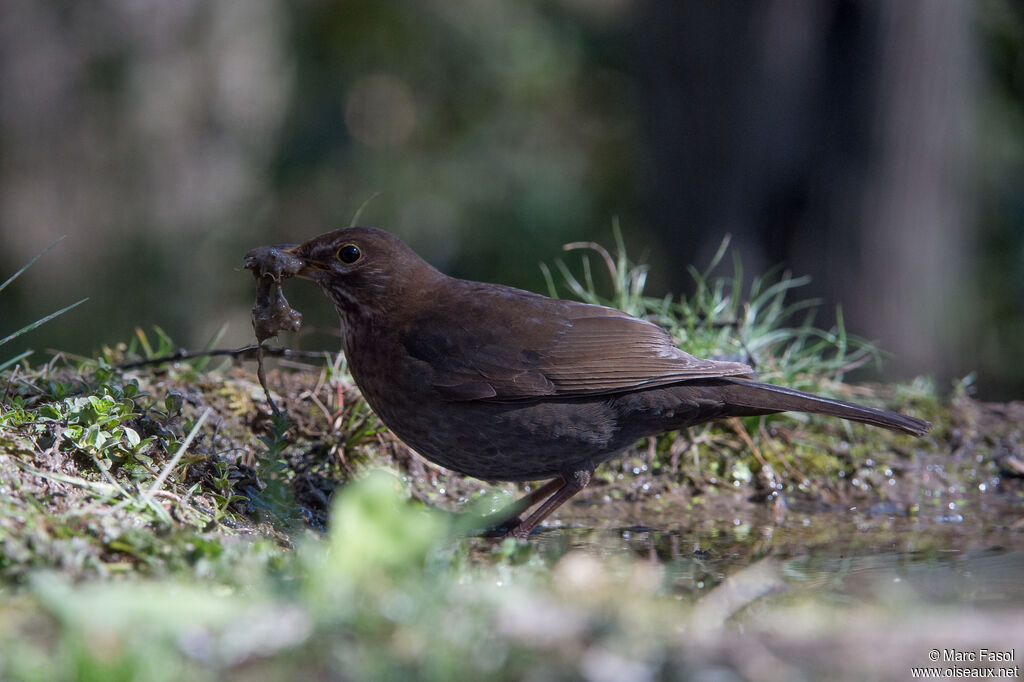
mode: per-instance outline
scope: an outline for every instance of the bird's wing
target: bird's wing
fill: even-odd
[[[658,326],[610,308],[568,301],[559,301],[515,289],[489,287],[446,309],[454,312],[439,318],[435,307],[431,316],[411,322],[401,339],[410,355],[430,365],[433,386],[451,400],[513,401],[550,396],[582,396],[608,394],[702,378],[754,375],[747,364],[700,359],[677,348],[669,334]],[[518,313],[510,325],[509,309]]]

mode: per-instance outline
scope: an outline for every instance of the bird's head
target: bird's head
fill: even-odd
[[[313,280],[332,300],[339,311],[351,311],[356,308],[387,306],[423,289],[442,275],[399,239],[386,231],[370,227],[349,227],[326,233],[296,246],[277,247],[292,260],[283,274]]]

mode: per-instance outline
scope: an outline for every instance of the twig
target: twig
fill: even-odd
[[[181,349],[174,353],[154,358],[118,364],[117,369],[133,369],[148,366],[194,359],[203,357],[228,356],[236,360],[250,360],[257,359],[260,347],[256,344],[236,349],[215,349],[196,351]],[[263,349],[264,355],[293,359],[313,359],[324,360],[325,354],[321,351],[304,351],[285,348],[268,346]]]
[[[762,454],[760,449],[753,441],[745,429],[741,420],[737,417],[729,417],[728,422],[735,432],[745,444],[748,449],[753,452],[754,456],[764,469],[770,466]]]
[[[261,342],[257,347],[256,355],[257,363],[257,375],[259,382],[263,389],[268,403],[275,417],[281,416],[280,410],[272,398],[266,379],[264,363],[264,348]]]

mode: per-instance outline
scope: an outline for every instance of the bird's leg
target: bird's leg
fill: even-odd
[[[564,479],[559,477],[549,481],[542,486],[521,497],[494,514],[484,518],[488,529],[485,534],[491,536],[503,537],[521,524],[519,517],[523,512],[541,500],[557,491],[565,485]]]
[[[589,483],[592,471],[586,470],[581,470],[555,480],[536,492],[539,493],[553,483],[561,480],[564,484],[553,494],[534,512],[511,530],[511,534],[517,538],[526,539],[534,528],[557,508],[585,487]]]

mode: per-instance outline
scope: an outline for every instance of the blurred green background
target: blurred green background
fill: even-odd
[[[0,282],[62,234],[68,238],[0,295],[0,337],[85,295],[89,302],[2,349],[4,359],[27,347],[88,354],[159,324],[182,346],[200,347],[227,321],[222,347],[248,343],[253,278],[240,269],[242,255],[254,245],[302,240],[346,223],[370,196],[360,222],[393,230],[438,267],[452,274],[544,290],[538,262],[558,258],[562,242],[592,239],[611,246],[612,219],[619,218],[631,256],[651,263],[650,294],[688,292],[687,263],[704,264],[728,232],[752,274],[779,263],[815,279],[805,293],[827,301],[820,324],[842,303],[848,329],[888,349],[887,376],[934,375],[941,383],[976,370],[982,397],[1019,397],[1024,387],[1024,84],[1024,10],[1008,0],[673,2],[614,0],[449,1],[119,0],[85,3],[50,0],[5,0],[0,6]],[[336,326],[328,304],[312,287],[297,282],[288,292],[311,326]],[[336,340],[306,339],[304,345],[337,348]]]

